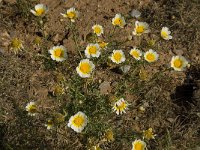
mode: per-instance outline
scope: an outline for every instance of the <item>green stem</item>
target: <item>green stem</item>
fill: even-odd
[[[79,53],[80,57],[83,58],[83,57],[79,49],[79,46],[77,40],[76,34],[74,30],[73,24],[74,23],[70,22],[70,28],[72,32],[73,36],[74,44],[75,42],[76,49]]]

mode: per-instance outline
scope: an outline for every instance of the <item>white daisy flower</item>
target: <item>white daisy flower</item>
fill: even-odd
[[[143,141],[139,139],[140,140],[136,139],[132,144],[132,150],[143,150],[148,149],[146,147],[146,143]]]
[[[68,127],[72,128],[73,130],[79,133],[82,132],[82,131],[85,127],[87,125],[88,119],[87,121],[87,116],[82,112],[79,111],[78,113],[73,116],[71,116],[68,123]]]
[[[26,110],[28,113],[28,115],[33,116],[35,116],[37,113],[37,106],[35,102],[31,102],[26,105]]]
[[[137,60],[140,60],[142,55],[142,52],[138,49],[136,47],[132,49],[131,48],[130,55]]]
[[[48,9],[47,6],[46,6],[43,4],[39,4],[35,5],[35,10],[32,10],[31,8],[30,12],[34,14],[36,16],[43,16],[47,13]]]
[[[89,59],[84,59],[80,61],[79,65],[76,69],[77,73],[83,78],[87,78],[91,76],[92,71],[94,70],[95,66],[92,61],[89,61]]]
[[[102,35],[104,31],[103,32],[103,27],[100,25],[97,24],[92,27],[93,31],[97,36],[101,36]]]
[[[127,112],[124,111],[127,109],[128,103],[122,98],[120,98],[114,105],[112,109],[117,112],[115,113],[118,115],[119,115]]]
[[[148,63],[154,62],[158,60],[159,54],[155,51],[151,49],[150,50],[144,53],[144,59],[148,62],[150,62]]]
[[[166,40],[168,40],[172,39],[172,38],[171,34],[170,36],[171,32],[168,27],[163,27],[161,31],[161,37]]]
[[[186,57],[180,56],[173,56],[171,60],[171,66],[174,70],[178,71],[182,71],[186,68],[184,67],[187,67],[189,63],[188,62],[185,58]]]
[[[52,59],[57,61],[60,62],[65,60],[67,56],[66,49],[65,47],[61,45],[62,46],[55,46],[49,50],[49,52],[51,55],[51,57]]]
[[[113,52],[110,58],[113,62],[119,64],[125,61],[125,56],[122,50],[113,50]]]
[[[85,54],[87,58],[93,57],[97,57],[97,59],[100,55],[100,48],[99,44],[88,44],[85,50]]]
[[[150,31],[149,26],[146,22],[142,22],[136,21],[135,23],[135,27],[133,33],[133,35],[138,35],[139,36],[143,34],[144,33],[149,33]]]
[[[114,18],[112,19],[112,23],[114,26],[118,26],[122,28],[126,25],[126,23],[124,17],[120,14],[116,14]]]
[[[131,12],[131,16],[137,18],[139,18],[141,16],[141,12],[135,9],[134,8]]]
[[[61,13],[62,16],[66,18],[68,18],[72,21],[70,22],[75,22],[75,21],[78,17],[79,16],[79,12],[74,8],[73,7],[69,9],[68,9],[66,13],[65,14]]]

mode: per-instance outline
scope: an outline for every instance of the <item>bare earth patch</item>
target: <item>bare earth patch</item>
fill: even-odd
[[[200,2],[196,0],[123,0],[119,1],[113,0],[58,0],[54,1],[50,0],[33,1],[19,0],[0,0],[0,129],[0,147],[5,150],[16,149],[58,149],[77,150],[92,149],[96,144],[106,150],[130,150],[135,139],[142,139],[143,130],[152,128],[156,135],[154,139],[145,141],[149,150],[184,150],[191,149],[198,150],[200,146],[200,51]],[[84,56],[84,51],[88,43],[94,42],[95,37],[92,33],[93,24],[101,24],[104,28],[104,34],[100,39],[109,43],[107,49],[102,51],[102,57],[92,60],[95,64],[95,72],[90,79],[80,78],[75,70],[81,60],[80,53]],[[129,54],[130,49],[138,45],[144,52],[151,48],[159,52],[159,60],[152,64],[136,62]],[[85,112],[89,118],[89,122],[83,133],[79,134],[66,126],[70,117],[80,111]],[[190,67],[185,71],[179,72],[170,69],[170,61],[173,55],[182,55],[189,60]],[[64,45],[67,50],[67,61],[59,62],[53,61],[47,51],[55,45]],[[81,13],[75,24],[75,30],[71,30],[69,20],[61,16],[69,7],[74,7]],[[136,20],[147,22],[150,26],[151,32],[140,37],[132,36]],[[37,3],[43,3],[49,7],[48,13],[43,19],[42,26],[39,19],[29,12]],[[129,104],[126,114],[118,116],[112,111],[113,103],[122,96]],[[123,49],[128,61],[121,65],[114,64],[109,58],[113,49]],[[127,24],[123,29],[119,28],[114,29],[111,22],[116,13],[120,13],[126,18]],[[38,106],[39,114],[34,117],[28,116],[25,107],[31,101],[35,101]],[[10,42],[15,38],[19,38],[22,42],[24,49],[16,54],[10,49]],[[163,26],[169,27],[172,33],[173,39],[168,41],[160,40],[160,31]],[[129,16],[133,8],[141,11],[141,17],[137,19]],[[55,124],[54,130],[47,130],[45,124],[50,117]],[[105,136],[108,130],[112,130],[114,139],[107,141]],[[125,72],[120,68],[129,65],[130,69]],[[154,45],[149,43],[155,41]]]

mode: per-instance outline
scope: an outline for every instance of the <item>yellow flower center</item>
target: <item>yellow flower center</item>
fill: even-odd
[[[119,52],[115,52],[113,55],[113,58],[118,62],[121,60],[122,56],[123,55]]]
[[[36,105],[31,105],[28,110],[28,112],[32,113],[36,113],[37,110]]]
[[[139,34],[144,32],[145,29],[144,26],[137,26],[136,29],[136,33],[140,33]]]
[[[97,26],[94,28],[94,32],[97,34],[100,34],[101,32],[101,28]]]
[[[167,38],[168,36],[168,35],[166,31],[162,31],[161,34],[161,35],[163,38]]]
[[[148,55],[147,53],[146,59],[149,61],[154,61],[155,59],[155,55],[153,53],[149,53]]]
[[[116,18],[114,21],[114,25],[120,25],[118,26],[122,25],[122,19],[120,18]]]
[[[128,105],[124,102],[120,102],[119,105],[117,102],[114,107],[116,110],[117,111],[121,112],[125,110],[127,106]]]
[[[64,54],[62,49],[60,48],[56,48],[58,49],[55,49],[54,53],[55,57],[63,57]]]
[[[83,124],[85,120],[84,119],[82,116],[76,116],[73,121],[73,125],[77,127],[81,127]]]
[[[39,16],[43,15],[45,12],[46,11],[42,8],[38,8],[37,10],[36,8],[36,14]]]
[[[22,45],[21,41],[16,38],[12,41],[11,46],[11,47],[15,49],[19,49],[23,46]]]
[[[67,15],[70,19],[72,19],[76,18],[76,13],[74,12],[68,12]]]
[[[183,64],[183,63],[180,59],[176,59],[174,62],[174,66],[177,68],[181,68]]]
[[[126,103],[125,102],[121,102],[121,104],[120,105],[116,105],[117,108],[121,111],[123,111],[126,107]]]
[[[135,51],[132,51],[131,54],[133,57],[138,58],[140,57],[139,52]]]
[[[134,144],[134,150],[144,150],[144,145],[142,143],[138,142]]]
[[[89,63],[85,62],[83,63],[81,63],[80,67],[80,71],[85,74],[87,74],[91,72],[91,67]]]
[[[98,49],[94,46],[90,46],[89,49],[89,53],[92,54],[96,54],[97,50]]]

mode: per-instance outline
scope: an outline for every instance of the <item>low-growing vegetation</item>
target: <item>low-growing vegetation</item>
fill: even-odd
[[[147,149],[154,150],[198,150],[200,146],[200,82],[200,58],[199,54],[200,34],[200,5],[199,1],[176,0],[144,0],[128,1],[101,0],[67,1],[59,0],[55,1],[47,0],[40,1],[12,0],[1,0],[0,5],[0,29],[1,33],[0,50],[0,97],[1,103],[0,108],[0,124],[1,128],[0,135],[0,147],[5,150],[18,149],[55,149],[78,150],[143,150]]]

